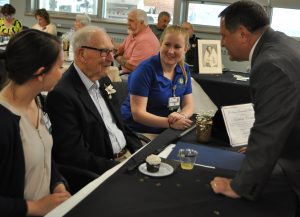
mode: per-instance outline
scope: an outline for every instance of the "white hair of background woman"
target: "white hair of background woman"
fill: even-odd
[[[76,21],[78,21],[84,26],[90,25],[91,21],[91,19],[89,15],[85,13],[83,14],[77,14],[76,17]]]

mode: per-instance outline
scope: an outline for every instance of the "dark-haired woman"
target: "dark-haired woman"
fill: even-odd
[[[9,36],[11,36],[21,31],[22,31],[22,25],[20,21],[13,17],[14,13],[15,15],[16,10],[13,6],[9,4],[6,4],[1,7],[1,12],[3,15],[2,19],[1,17],[0,20],[0,35]]]
[[[35,12],[35,17],[37,21],[37,23],[31,28],[36,29],[45,32],[46,32],[53,35],[57,35],[57,33],[56,26],[50,22],[50,17],[48,13],[45,9],[37,9]]]
[[[50,91],[60,78],[62,73],[61,66],[63,62],[63,56],[59,39],[49,34],[41,32],[37,30],[30,29],[20,32],[12,37],[7,46],[5,53],[0,55],[5,61],[9,82],[0,93],[0,135],[1,139],[0,154],[0,210],[1,216],[43,216],[71,196],[66,189],[62,179],[51,160],[52,138],[49,132],[50,126],[47,115],[41,110],[41,104],[37,96],[41,91]]]

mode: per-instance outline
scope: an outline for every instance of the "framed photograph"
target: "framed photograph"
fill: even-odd
[[[199,73],[202,74],[221,74],[222,72],[222,66],[221,49],[221,45],[220,40],[198,40],[198,54],[199,60],[198,58],[199,64]]]

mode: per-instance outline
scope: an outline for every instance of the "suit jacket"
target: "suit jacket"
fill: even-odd
[[[300,188],[300,70],[300,43],[280,32],[276,32],[269,27],[261,37],[254,51],[251,64],[250,87],[254,105],[255,117],[255,122],[249,136],[248,147],[246,155],[240,170],[232,181],[231,186],[239,195],[251,199],[256,199],[263,189],[270,177],[275,166],[280,166],[284,175],[289,181],[288,185],[294,189],[298,189],[298,195]]]
[[[112,146],[107,129],[103,121],[86,88],[80,78],[73,64],[64,74],[62,78],[52,91],[48,95],[46,101],[46,108],[52,124],[53,144],[53,156],[57,162],[87,169],[96,173],[101,174],[118,163],[113,160],[113,151]],[[120,105],[115,92],[110,100],[105,90],[101,90],[101,93],[118,127],[124,134],[126,141],[128,150],[132,153],[141,147],[141,143],[135,134],[127,127],[122,124],[119,112],[113,105]],[[107,87],[111,82],[108,77],[99,80],[101,89],[106,83]]]

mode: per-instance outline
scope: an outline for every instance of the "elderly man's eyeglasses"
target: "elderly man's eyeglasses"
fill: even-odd
[[[109,55],[111,52],[114,56],[117,52],[117,49],[100,48],[97,48],[86,46],[81,46],[81,48],[84,48],[92,50],[98,51],[101,57],[105,57]]]

